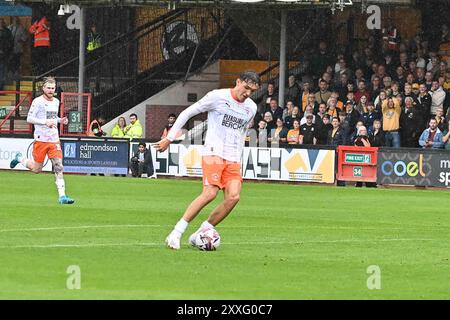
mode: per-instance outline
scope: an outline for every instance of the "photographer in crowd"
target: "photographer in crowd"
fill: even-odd
[[[147,178],[156,178],[152,160],[151,151],[147,149],[145,143],[140,142],[138,146],[138,149],[131,159],[130,167],[131,171],[133,177],[142,177],[143,174],[147,174]]]

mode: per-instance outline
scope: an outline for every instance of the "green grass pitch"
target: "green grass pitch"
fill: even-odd
[[[207,216],[210,210],[221,201],[221,196],[204,210],[189,227],[183,239],[181,251],[171,251],[164,246],[164,239],[189,203],[201,190],[201,181],[170,179],[153,180],[109,177],[66,175],[67,192],[77,202],[71,206],[58,205],[53,175],[1,171],[0,179],[0,299],[450,299],[450,198],[447,190],[372,189],[348,187],[344,188],[266,183],[244,183],[241,201],[227,219],[217,227],[222,239],[221,247],[216,252],[203,252],[187,246],[187,238]],[[71,274],[67,272],[69,266],[79,266],[81,289],[69,289],[66,285]],[[369,289],[367,284],[373,283],[374,276],[378,276],[380,289]],[[367,273],[369,266],[379,266],[380,274]]]

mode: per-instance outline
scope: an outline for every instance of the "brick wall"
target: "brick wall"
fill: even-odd
[[[159,140],[166,124],[169,113],[174,113],[178,116],[187,106],[163,106],[147,105],[146,110],[146,139]],[[202,121],[206,119],[206,112],[190,119],[188,123],[184,128],[188,129],[192,128],[194,121],[198,120]]]

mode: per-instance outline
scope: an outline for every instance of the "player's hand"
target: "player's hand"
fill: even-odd
[[[57,128],[57,123],[56,119],[50,119],[46,120],[46,121],[45,125],[50,128]]]
[[[152,145],[157,151],[161,152],[165,151],[168,147],[170,145],[171,141],[166,138],[165,138]]]
[[[67,117],[64,117],[60,119],[60,121],[63,125],[67,125],[68,123],[69,122]]]

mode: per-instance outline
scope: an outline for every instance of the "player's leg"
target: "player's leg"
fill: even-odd
[[[225,218],[229,214],[239,201],[242,184],[241,168],[240,163],[234,162],[226,162],[221,178],[221,183],[224,187],[224,200],[213,210],[208,219],[203,222],[198,230],[189,237],[189,242],[191,245],[195,245],[195,238],[198,232],[199,232],[203,229],[208,229],[213,228]]]
[[[67,196],[66,197],[65,190],[65,183],[63,175],[63,170],[62,159],[60,158],[52,158],[50,159],[52,163],[55,176],[55,182],[59,196],[59,198],[58,202],[61,204],[73,204],[74,200]]]
[[[166,239],[166,242],[169,247],[175,249],[179,249],[181,237],[187,228],[189,223],[194,219],[203,208],[216,198],[217,194],[220,189],[218,186],[212,185],[204,185],[202,192],[196,199],[194,199],[185,211],[181,219],[178,221],[173,230]]]
[[[29,159],[24,156],[19,152],[16,154],[14,159],[10,163],[10,168],[12,169],[16,167],[19,163],[33,172],[38,173],[42,171],[43,165],[47,152],[47,146],[44,142],[35,141],[33,144],[33,154],[32,152],[33,159]]]
[[[180,220],[178,221],[173,230],[166,239],[167,245],[171,248],[176,249],[180,249],[180,240],[188,225],[208,203],[214,200],[218,192],[223,186],[221,182],[222,173],[225,167],[224,159],[214,156],[207,156],[202,158],[203,182],[203,188],[202,192],[188,207]]]
[[[213,226],[215,226],[225,219],[228,215],[238,203],[240,199],[240,195],[242,187],[242,182],[239,180],[230,180],[224,189],[224,201],[220,204],[212,211],[207,220],[207,222]]]
[[[69,197],[65,194],[65,183],[63,175],[63,170],[64,170],[62,162],[62,152],[61,147],[59,142],[57,143],[48,143],[48,156],[52,163],[55,177],[55,184],[56,184],[59,196],[58,202],[61,204],[73,204],[74,200]]]

